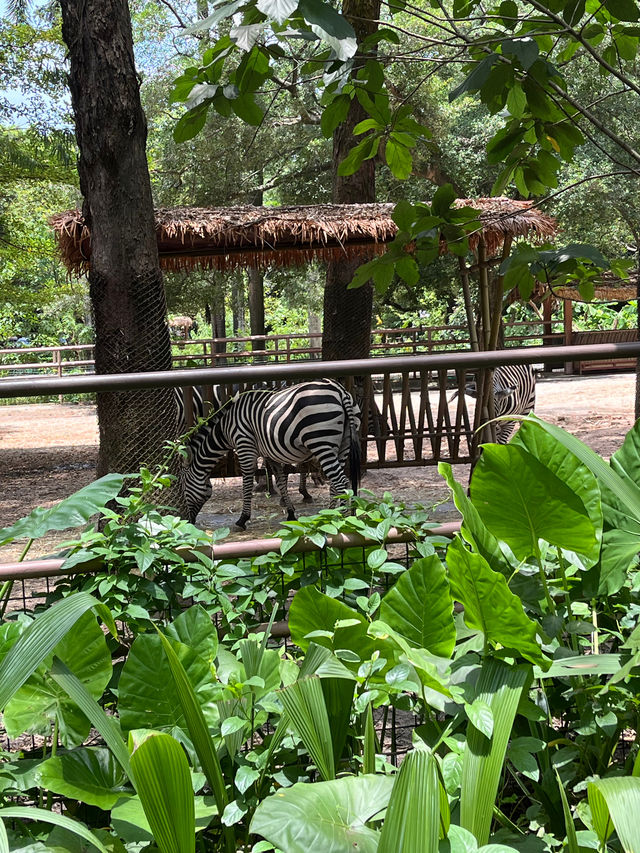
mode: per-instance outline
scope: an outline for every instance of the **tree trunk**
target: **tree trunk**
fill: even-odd
[[[162,276],[159,266],[151,189],[145,152],[147,128],[139,97],[139,82],[135,69],[130,14],[126,0],[61,0],[63,36],[69,50],[70,68],[69,81],[80,156],[78,164],[85,220],[91,229],[92,249],[89,279],[96,334],[95,357],[97,374],[166,370],[171,369],[171,349]],[[164,457],[163,442],[177,435],[177,413],[172,389],[98,394],[97,403],[100,434],[98,473],[137,471],[141,464],[154,465]],[[169,499],[183,510],[181,488],[175,488]]]
[[[370,282],[355,290],[346,290],[362,260],[332,262],[328,263],[324,300],[322,358],[327,360],[365,358],[369,356],[373,298],[373,289]],[[368,116],[355,97],[351,102],[347,118],[336,130],[333,137],[333,203],[370,203],[376,200],[374,159],[366,160],[355,174],[343,178],[337,174],[339,165],[359,139],[354,138],[353,128]],[[376,30],[380,11],[380,0],[343,0],[342,14],[353,24],[358,43]]]
[[[246,328],[245,317],[245,295],[244,280],[242,275],[238,273],[233,276],[232,281],[232,303],[233,325],[233,332],[235,336],[243,336]]]

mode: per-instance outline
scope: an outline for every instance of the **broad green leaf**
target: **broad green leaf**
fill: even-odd
[[[335,779],[335,764],[331,730],[321,682],[317,675],[306,678],[300,678],[295,682],[281,690],[279,694],[292,726],[297,732],[324,780]],[[350,681],[345,682],[353,690]]]
[[[405,180],[411,175],[413,161],[411,152],[409,148],[391,137],[387,141],[385,148],[385,159],[394,177],[400,180]]]
[[[487,528],[480,517],[477,510],[467,495],[465,489],[454,479],[451,464],[440,462],[438,466],[438,471],[445,480],[451,490],[456,507],[463,516],[463,523],[461,527],[461,535],[477,552],[481,554],[493,570],[510,576],[515,567],[510,564],[497,539]]]
[[[440,785],[436,761],[433,755],[422,749],[410,752],[404,759],[395,782],[387,810],[378,848],[378,853],[437,853],[440,827]]]
[[[465,704],[465,711],[470,721],[474,726],[477,729],[489,739],[491,739],[493,732],[493,715],[490,707],[483,700],[477,699],[471,704]]]
[[[313,631],[324,630],[335,633],[333,642],[324,637],[316,637],[315,642],[330,649],[347,649],[353,651],[363,660],[369,659],[375,648],[375,644],[367,635],[367,622],[365,618],[342,602],[319,592],[312,586],[306,586],[299,590],[294,597],[289,610],[289,625],[292,640],[304,651],[308,649],[310,640],[304,638]],[[356,619],[359,624],[351,627],[335,628],[336,623],[342,620],[352,620]]]
[[[539,553],[539,539],[586,556],[597,559],[598,543],[594,526],[583,503],[571,488],[522,447],[510,445],[486,445],[472,476],[470,487],[472,501],[484,523],[496,537],[506,542],[517,557],[522,560]]]
[[[363,746],[363,774],[375,774],[376,756],[377,751],[376,746],[376,736],[373,718],[372,707],[372,703],[368,702],[365,714],[365,720]]]
[[[445,570],[437,556],[432,556],[415,561],[408,571],[403,574],[383,599],[380,610],[380,619],[406,638],[411,645],[426,649],[434,655],[442,657],[450,657],[457,637],[453,620],[453,605]]]
[[[588,796],[593,826],[600,840],[604,844],[615,827],[619,841],[625,853],[640,853],[640,824],[637,819],[640,809],[640,777],[612,777],[592,780],[588,785]]]
[[[68,798],[96,806],[104,810],[110,810],[125,793],[132,793],[126,775],[109,750],[104,748],[81,748],[49,758],[40,765],[38,773],[42,787]]]
[[[376,853],[380,834],[365,825],[388,805],[394,781],[392,776],[365,775],[357,777],[348,777],[314,784],[298,783],[269,796],[258,805],[250,826],[250,832],[261,836],[288,853],[308,853],[315,850],[324,853],[343,853],[347,850],[357,850],[361,853]]]
[[[602,537],[603,516],[600,495],[600,488],[594,474],[569,450],[560,442],[533,422],[524,421],[510,444],[522,447],[555,475],[576,494],[585,508],[594,528],[596,540],[591,553],[587,555],[587,565],[591,565],[598,561]]]
[[[178,735],[186,733],[186,723],[169,663],[162,651],[162,641],[158,635],[143,634],[138,636],[133,643],[121,674],[119,684],[119,705],[120,721],[124,732],[140,728],[151,728]],[[208,724],[214,724],[218,717],[215,704],[219,691],[213,679],[209,663],[192,648],[173,641],[176,654],[182,665],[195,692]]]
[[[195,818],[194,799],[188,762],[183,749],[175,739],[165,734],[154,734],[142,742],[131,755],[131,764],[135,780],[136,789],[155,840],[162,853],[195,853]]]
[[[337,96],[324,108],[321,119],[321,129],[324,136],[328,138],[331,137],[336,128],[345,120],[349,110],[351,99],[347,94]]]
[[[7,820],[16,819],[22,821],[33,820],[51,824],[62,828],[71,832],[97,848],[100,853],[110,853],[97,837],[80,822],[52,811],[32,806],[10,806],[0,808],[0,824]]]
[[[176,124],[173,131],[173,138],[176,143],[181,143],[189,140],[195,137],[202,129],[206,121],[209,106],[209,102],[203,102],[193,109],[182,115]]]
[[[8,734],[12,737],[17,737],[24,733],[43,733],[48,731],[53,720],[57,718],[61,742],[67,746],[79,745],[89,733],[90,722],[76,704],[51,676],[48,671],[53,663],[52,656],[48,655],[41,664],[15,693],[5,707],[4,724]],[[111,655],[107,645],[105,636],[92,612],[85,611],[54,648],[53,652],[73,673],[95,700],[99,698],[109,682],[112,672]],[[21,637],[14,648],[20,645]]]
[[[217,630],[210,617],[201,605],[194,605],[181,613],[166,629],[166,635],[197,651],[200,656],[212,664],[215,660],[218,649],[218,637]]]
[[[124,476],[119,474],[109,474],[88,485],[72,495],[49,508],[38,507],[27,516],[20,519],[8,528],[0,529],[0,546],[19,538],[37,539],[54,530],[61,530],[86,524],[93,515],[97,513],[119,494],[123,486]]]
[[[189,735],[215,798],[219,814],[222,815],[228,802],[228,798],[223,775],[216,749],[209,732],[206,721],[196,694],[185,669],[168,639],[159,632],[163,650],[169,665],[175,691],[179,701]],[[228,850],[233,850],[233,831],[225,827],[225,843]],[[178,630],[184,636],[183,628],[192,623],[180,623]],[[209,617],[205,614],[207,621],[211,625]],[[193,618],[200,618],[197,612]],[[172,625],[175,627],[179,617]],[[190,612],[196,609],[191,607]]]
[[[103,619],[108,611],[92,596],[86,593],[76,593],[56,603],[39,615],[27,628],[0,663],[0,710],[4,709],[13,695],[43,661],[48,657],[70,629],[87,610],[97,607]],[[110,618],[109,627],[115,635],[115,626]]]
[[[153,841],[151,829],[140,800],[138,796],[121,799],[111,811],[110,817],[112,826],[120,838],[127,843],[144,842],[148,843]],[[194,799],[196,832],[204,830],[218,813],[213,797],[197,795]]]
[[[464,606],[464,620],[469,627],[481,631],[485,637],[485,641],[499,644],[516,650],[533,663],[544,665],[545,658],[536,636],[538,627],[524,612],[521,600],[511,592],[503,575],[493,571],[481,555],[468,552],[460,539],[456,537],[447,550],[447,563],[453,598]]]
[[[485,658],[476,688],[476,699],[488,704],[493,716],[493,735],[490,740],[471,724],[468,729],[466,749],[464,753],[460,800],[460,825],[474,834],[479,845],[487,844],[499,784],[514,719],[523,690],[530,679],[530,667],[513,666],[497,659]]]
[[[300,13],[308,23],[317,25],[330,35],[338,39],[355,38],[355,33],[350,23],[331,6],[321,0],[300,0],[298,7]]]
[[[115,717],[108,716],[84,685],[61,660],[55,657],[50,671],[51,676],[85,715],[93,727],[98,731],[127,776],[131,778],[129,755],[118,724]]]

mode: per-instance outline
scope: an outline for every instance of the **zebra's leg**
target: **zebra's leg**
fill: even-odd
[[[285,506],[287,510],[287,520],[295,520],[296,516],[292,502],[288,492],[288,476],[283,467],[274,463],[273,465],[277,488],[281,496],[281,504]]]
[[[318,462],[323,475],[330,485],[330,506],[337,506],[337,496],[345,493],[351,488],[349,482],[345,476],[344,469],[340,461],[337,450],[333,447],[326,447],[317,450],[314,455]]]
[[[311,495],[307,489],[307,473],[303,471],[304,472],[300,472],[299,479],[299,492],[302,496],[303,503],[312,503],[313,499]]]
[[[251,512],[253,488],[253,481],[257,458],[257,454],[252,446],[238,444],[236,448],[239,459],[243,485],[242,489],[243,493],[243,505],[242,512],[235,525],[242,529],[246,529],[246,522],[251,518]]]

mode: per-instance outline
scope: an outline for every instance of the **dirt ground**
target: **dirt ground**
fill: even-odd
[[[72,404],[0,406],[0,528],[9,525],[39,505],[47,507],[90,482],[94,476],[98,436],[95,409],[91,406]],[[582,377],[555,376],[538,379],[536,411],[539,416],[568,430],[606,457],[617,449],[633,422],[635,377],[631,373]],[[207,528],[226,526],[231,528],[230,539],[255,538],[276,530],[284,517],[276,499],[260,494],[254,496],[253,516],[246,533],[232,527],[241,510],[241,488],[239,478],[213,480],[213,494],[198,518],[200,526]],[[458,515],[448,499],[448,491],[434,467],[368,471],[361,485],[377,495],[390,491],[397,501],[434,507],[433,521],[453,520]],[[307,514],[328,504],[328,487],[311,487],[314,505],[300,505],[298,514]],[[28,556],[35,557],[53,553],[56,543],[67,536],[55,535],[35,543]],[[0,550],[0,562],[11,562],[19,557],[21,546],[8,546]],[[467,474],[466,466],[458,466],[456,476],[465,482]],[[290,488],[297,502],[297,484],[292,482]]]

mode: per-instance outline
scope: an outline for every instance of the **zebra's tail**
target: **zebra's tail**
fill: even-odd
[[[361,453],[359,433],[360,425],[359,409],[352,396],[345,391],[343,402],[350,428],[349,466],[351,485],[354,495],[357,495],[361,477]]]

